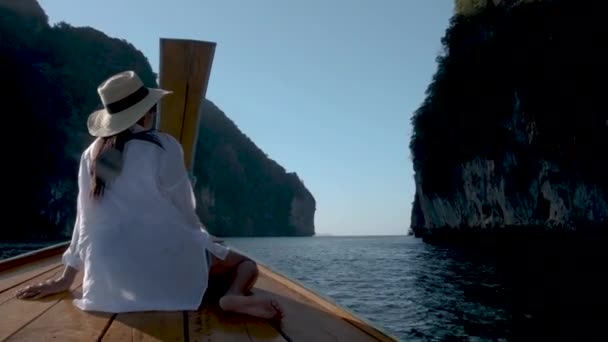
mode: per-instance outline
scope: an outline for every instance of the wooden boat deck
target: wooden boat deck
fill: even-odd
[[[350,341],[395,341],[391,337],[309,290],[264,266],[260,266],[260,277],[253,291],[273,295],[285,308],[286,316],[280,324],[272,324],[267,321],[241,315],[224,313],[217,307],[203,307],[200,311],[186,312],[153,312],[118,314],[94,313],[84,312],[72,305],[72,299],[81,295],[82,276],[78,276],[72,287],[72,291],[37,300],[19,300],[14,297],[15,291],[23,286],[43,281],[61,272],[60,254],[66,249],[66,243],[0,262],[0,337],[0,341],[91,341],[95,340],[108,341]]]

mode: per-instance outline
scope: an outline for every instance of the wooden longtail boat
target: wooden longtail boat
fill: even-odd
[[[372,325],[294,281],[259,263],[260,275],[253,291],[274,296],[284,307],[286,316],[281,323],[273,323],[252,317],[222,312],[217,306],[205,306],[200,311],[184,312],[150,312],[115,314],[83,312],[72,305],[72,299],[79,296],[82,283],[82,275],[78,276],[70,292],[62,293],[37,300],[20,300],[15,298],[15,291],[24,286],[37,283],[62,273],[61,256],[70,241],[14,257],[0,262],[0,341],[91,341],[95,340],[110,341],[350,341],[394,341],[395,339]],[[161,39],[161,55],[160,84],[162,88],[173,90],[174,94],[162,101],[160,108],[160,129],[173,135],[183,144],[185,159],[188,168],[192,168],[199,116],[199,107],[205,95],[216,43],[171,39]]]

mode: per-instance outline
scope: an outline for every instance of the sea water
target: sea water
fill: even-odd
[[[383,237],[322,237],[300,238],[227,238],[227,244],[240,250],[283,274],[296,280],[399,339],[408,340],[494,340],[507,339],[511,320],[508,298],[508,288],[497,273],[494,258],[468,253],[459,249],[435,247],[409,236],[387,236]]]
[[[584,335],[593,337],[603,334],[608,283],[604,274],[605,265],[604,240],[579,246],[569,240],[551,250],[542,243],[534,243],[527,251],[520,248],[510,248],[499,252],[492,248],[480,250],[467,247],[438,247],[409,236],[387,236],[383,237],[309,237],[287,238],[226,238],[227,245],[242,251],[277,271],[299,282],[399,339],[410,341],[488,341],[515,340],[588,340]],[[0,258],[6,258],[55,243],[0,243]]]

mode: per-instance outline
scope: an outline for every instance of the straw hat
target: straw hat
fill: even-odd
[[[125,71],[109,78],[99,85],[97,90],[103,104],[104,108],[94,112],[89,116],[87,124],[88,128],[90,134],[97,137],[105,137],[117,134],[129,128],[135,124],[163,97],[172,92],[161,89],[144,87],[143,83],[136,73],[132,71]]]

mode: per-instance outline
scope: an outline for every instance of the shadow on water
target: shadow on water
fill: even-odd
[[[511,294],[511,290],[497,271],[498,259],[495,255],[483,251],[460,247],[422,244],[421,251],[415,258],[410,272],[413,276],[411,308],[419,311],[408,332],[408,338],[424,340],[450,340],[454,341],[467,340],[471,337],[493,340],[508,338],[512,330],[510,323],[512,319],[508,298]]]
[[[505,338],[512,340],[584,340],[605,335],[602,326],[608,316],[605,312],[608,297],[606,293],[608,282],[605,277],[606,251],[606,234],[584,234],[571,234],[511,236],[499,242],[461,245],[445,243],[427,245],[428,254],[424,262],[436,264],[424,266],[434,275],[423,275],[418,278],[418,287],[425,289],[436,287],[451,288],[451,294],[442,296],[449,302],[436,304],[450,316],[450,324],[463,327],[467,336],[474,336],[491,340]],[[464,336],[447,332],[442,338],[449,340],[458,340]],[[433,285],[429,283],[436,282],[440,285]]]
[[[492,340],[507,339],[512,335],[511,290],[497,270],[498,259],[494,254],[467,248],[434,246],[412,237],[390,237],[275,238],[267,239],[229,239],[229,243],[265,262],[277,270],[332,298],[341,305],[405,341],[468,340],[473,339]]]

